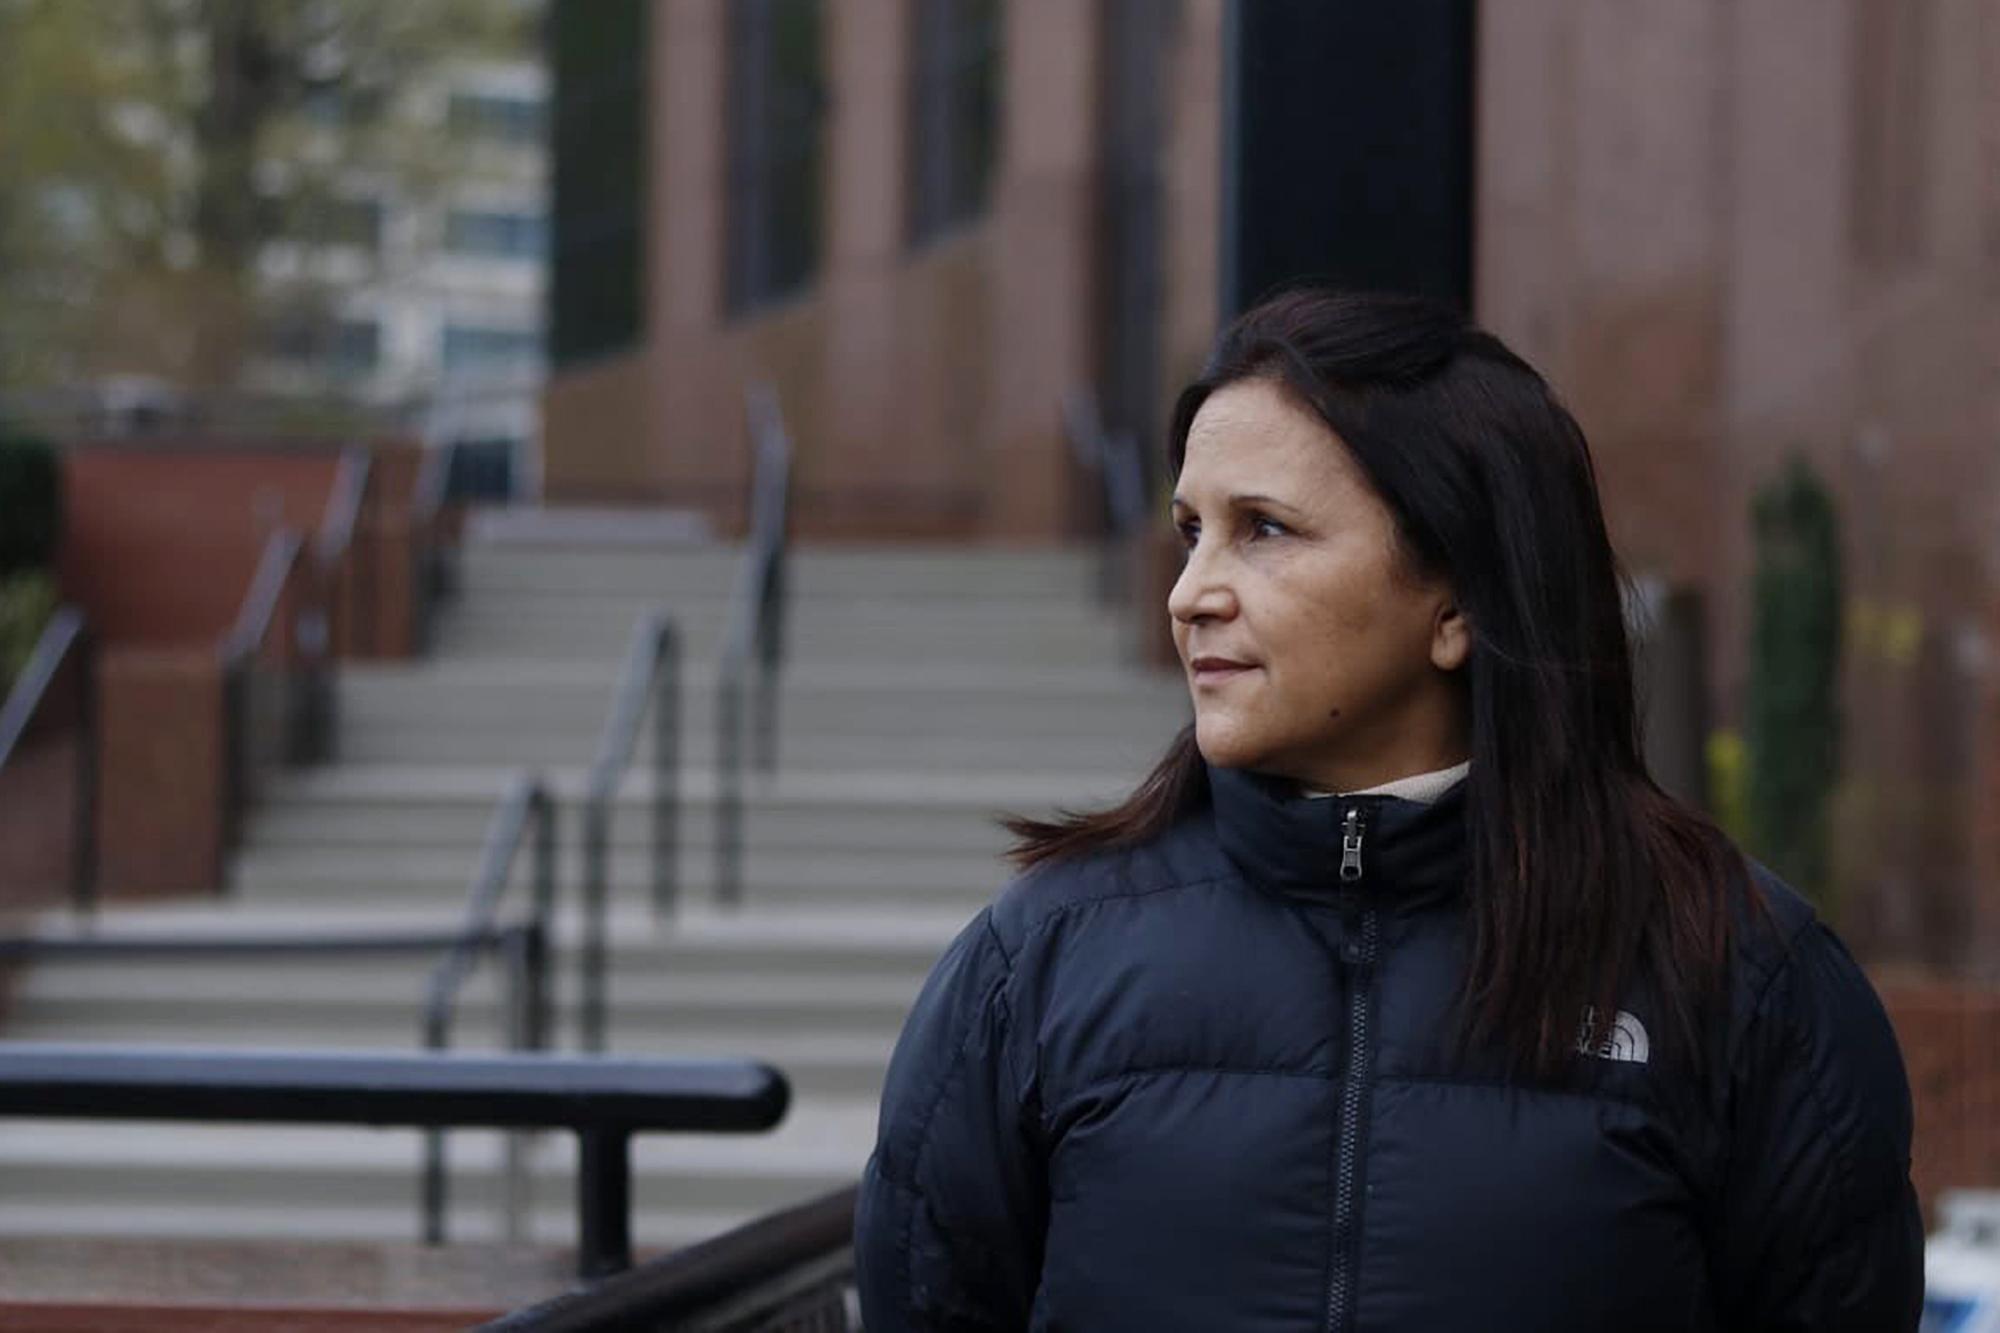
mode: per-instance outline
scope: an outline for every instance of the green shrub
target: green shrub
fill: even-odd
[[[33,438],[0,435],[0,576],[50,567],[55,563],[61,523],[61,482],[58,457],[51,445]]]
[[[1752,851],[1831,916],[1832,879],[1829,851],[1829,806],[1839,769],[1841,746],[1838,687],[1841,644],[1842,575],[1834,501],[1804,460],[1794,457],[1779,478],[1758,493],[1754,503],[1756,557],[1751,655],[1746,707],[1748,768],[1745,792]]]
[[[46,572],[31,571],[0,577],[0,700],[4,698],[28,660],[44,628],[56,609],[57,596],[54,578]]]

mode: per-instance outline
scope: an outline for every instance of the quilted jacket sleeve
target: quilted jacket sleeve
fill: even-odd
[[[929,978],[905,1026],[886,1079],[876,1147],[864,1173],[856,1219],[855,1254],[865,1326],[872,1332],[1026,1329],[1038,1279],[1047,1204],[1041,1168],[1032,1143],[1016,1058],[1010,1054],[1009,963],[987,913],[982,912],[950,947]]]
[[[1733,1333],[1914,1333],[1919,1324],[1923,1279],[1923,1229],[1909,1170],[1913,1114],[1906,1074],[1893,1030],[1873,989],[1838,938],[1816,922],[1805,926],[1770,979],[1749,1018],[1732,1064],[1729,1165],[1721,1203],[1721,1231],[1711,1261],[1723,1326]]]

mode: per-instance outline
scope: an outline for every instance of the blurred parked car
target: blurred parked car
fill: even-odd
[[[2000,1191],[1951,1191],[1940,1202],[1942,1225],[1929,1239],[1926,1249],[1926,1295],[1920,1333],[2000,1333]]]

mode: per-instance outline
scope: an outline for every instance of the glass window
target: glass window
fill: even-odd
[[[445,244],[447,249],[458,254],[495,258],[541,259],[546,249],[546,224],[542,217],[533,213],[463,209],[452,209],[447,218]]]
[[[370,373],[378,368],[381,360],[381,327],[378,322],[367,320],[339,320],[333,326],[329,343],[328,367],[334,374],[342,376],[358,376]]]
[[[525,146],[541,143],[546,127],[545,107],[540,99],[527,96],[460,92],[451,95],[448,105],[448,125],[453,134]]]
[[[442,364],[446,373],[475,369],[527,368],[537,365],[541,357],[542,339],[539,331],[507,328],[497,328],[449,323],[444,327],[442,342]]]
[[[824,7],[820,0],[732,0],[728,10],[728,264],[726,292],[729,311],[735,314],[784,297],[807,285],[821,258],[825,90],[823,37]]]
[[[916,0],[913,26],[908,180],[908,224],[913,245],[985,211],[998,150],[1001,41],[1000,0]]]

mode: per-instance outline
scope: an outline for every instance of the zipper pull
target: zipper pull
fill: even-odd
[[[1345,815],[1339,878],[1344,883],[1351,883],[1359,880],[1363,875],[1362,862],[1363,835],[1360,822],[1360,810],[1355,807],[1349,807]]]

